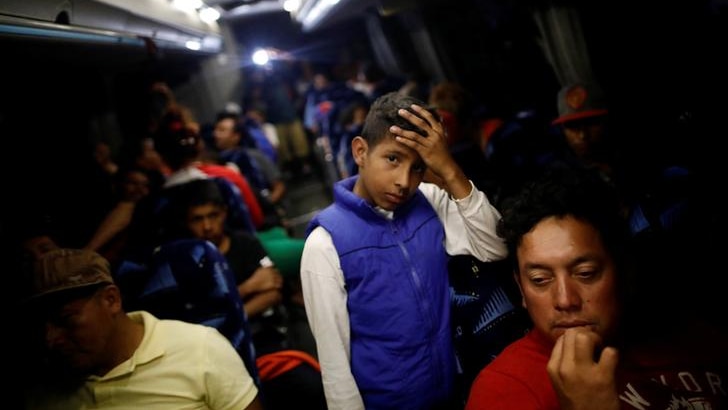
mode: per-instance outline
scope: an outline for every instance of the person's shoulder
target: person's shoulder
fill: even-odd
[[[192,336],[203,336],[211,330],[217,331],[213,328],[200,324],[174,319],[160,318],[146,311],[135,311],[127,313],[134,321],[142,321],[146,329],[152,329],[156,335],[163,334],[167,335],[184,334]]]
[[[310,227],[305,239],[306,246],[309,247],[321,245],[331,243],[332,240],[331,235],[327,230],[327,229],[320,225],[315,225],[317,226]]]
[[[503,374],[516,379],[529,379],[537,373],[533,369],[542,367],[545,371],[545,366],[550,356],[550,348],[542,344],[532,331],[508,345],[484,370],[488,370],[491,373]]]
[[[257,160],[268,161],[270,161],[270,159],[260,148],[256,148],[246,147],[244,149],[246,154],[251,157],[252,157]]]
[[[230,342],[219,330],[214,327],[200,323],[196,323],[173,319],[157,319],[154,333],[154,337],[164,349],[167,355],[178,358],[182,355],[190,359],[207,357],[210,351],[223,349],[228,351],[220,354],[232,356],[237,356]]]
[[[143,324],[145,335],[140,350],[140,357],[149,358],[157,357],[163,352],[164,356],[176,360],[183,358],[193,360],[204,356],[204,352],[210,348],[212,342],[217,338],[227,339],[215,328],[201,324],[174,319],[161,318],[145,310],[139,310],[126,313],[132,321]]]
[[[274,167],[272,168],[277,168],[276,164],[273,161],[264,151],[258,148],[246,148],[246,151],[249,157],[255,161],[264,169]]]
[[[546,371],[546,366],[549,356],[545,355],[533,338],[527,335],[512,343],[507,347],[490,363],[480,371],[472,386],[467,409],[471,410],[483,408],[542,408],[547,403],[556,403],[556,398]]]
[[[231,240],[237,241],[239,243],[249,244],[250,243],[259,243],[260,241],[256,235],[252,233],[246,231],[236,230],[232,230],[228,233]]]
[[[310,262],[312,258],[321,260],[333,254],[339,254],[339,251],[334,244],[334,239],[331,232],[321,225],[309,227],[304,243],[303,250],[303,259]]]
[[[209,331],[210,327],[201,324],[189,322],[184,321],[176,319],[168,319],[158,319],[157,326],[164,330],[171,330],[188,332],[190,334],[197,334],[201,335]]]
[[[221,164],[211,163],[201,163],[196,165],[196,168],[208,175],[217,176],[225,176],[236,173],[235,171],[226,166]]]

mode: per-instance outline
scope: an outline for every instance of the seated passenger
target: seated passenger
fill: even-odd
[[[102,408],[106,409],[155,408],[262,409],[255,384],[238,354],[227,339],[211,327],[171,320],[161,320],[144,311],[124,312],[119,289],[112,278],[108,261],[93,251],[70,249],[60,249],[46,252],[34,264],[32,295],[28,302],[39,329],[44,329],[45,346],[51,368],[39,374],[37,389],[30,388],[26,397],[28,409]]]
[[[267,121],[265,110],[262,106],[255,106],[247,107],[245,114],[244,113],[246,127],[255,131],[253,134],[254,137],[259,136],[261,132],[274,151],[271,160],[278,165],[278,151],[280,144],[280,142],[274,125]],[[266,145],[264,144],[256,144],[259,145]]]
[[[264,217],[259,203],[248,181],[242,174],[222,165],[206,163],[202,160],[204,145],[199,132],[185,123],[181,115],[173,110],[163,116],[160,126],[155,135],[155,144],[164,161],[173,172],[168,175],[164,184],[164,189],[193,180],[215,177],[222,177],[234,184],[239,190],[248,208],[256,228],[263,227]]]
[[[253,234],[225,229],[226,208],[216,184],[208,180],[198,180],[177,186],[174,198],[174,219],[177,225],[175,231],[181,237],[192,237],[205,240],[208,245],[217,247],[223,261],[229,268],[233,289],[236,290],[248,320],[251,338],[255,348],[262,381],[263,401],[267,409],[288,409],[295,405],[310,409],[322,409],[326,407],[318,362],[313,358],[314,352],[307,353],[297,350],[297,340],[289,336],[288,329],[290,324],[287,303],[290,299],[291,287],[286,283],[261,243]]]
[[[283,275],[290,278],[298,277],[300,262],[304,240],[297,238],[291,238],[283,226],[266,226],[265,217],[253,189],[242,174],[226,166],[201,162],[200,154],[202,150],[201,139],[198,133],[188,130],[175,113],[170,113],[163,118],[163,125],[157,134],[159,150],[164,159],[174,171],[167,179],[164,188],[170,188],[193,180],[220,177],[233,183],[240,191],[256,229],[256,235],[277,265]]]
[[[264,154],[262,150],[248,145],[244,125],[237,115],[232,113],[220,113],[215,123],[213,132],[215,148],[219,151],[219,160],[235,167],[245,176],[255,190],[258,201],[263,209],[266,220],[266,227],[283,224],[285,213],[283,202],[286,191],[286,185],[277,164]]]
[[[631,289],[630,264],[636,255],[629,254],[629,232],[615,191],[593,173],[583,175],[578,171],[566,171],[559,175],[555,174],[526,186],[517,197],[506,203],[498,232],[507,241],[510,256],[515,258],[515,278],[522,295],[522,301],[535,327],[525,336],[510,345],[480,372],[471,389],[466,410],[491,409],[548,409],[725,408],[728,397],[723,382],[728,376],[728,353],[725,349],[727,338],[700,318],[669,315],[669,326],[663,326],[656,309],[643,312],[640,289]]]
[[[128,229],[132,219],[137,203],[150,194],[150,187],[151,183],[149,175],[142,169],[134,167],[121,167],[115,176],[115,192],[117,197],[116,202],[103,219],[84,248],[99,253],[114,266],[119,260],[129,234]]]
[[[250,323],[256,349],[259,353],[286,347],[285,334],[272,325],[277,317],[278,326],[284,326],[282,308],[284,280],[274,263],[255,235],[240,231],[232,231],[225,228],[227,209],[222,195],[214,182],[207,180],[197,180],[177,186],[171,199],[172,209],[170,235],[179,238],[195,238],[210,241],[223,255],[235,278],[238,293],[243,303],[243,307]]]

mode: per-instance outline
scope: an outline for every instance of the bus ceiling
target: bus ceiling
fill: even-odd
[[[0,36],[4,39],[47,42],[77,43],[91,45],[95,44],[105,46],[114,45],[140,49],[151,53],[160,48],[204,54],[212,54],[220,52],[222,48],[222,38],[217,21],[204,21],[202,17],[202,9],[180,9],[167,0],[137,0],[133,1],[113,0],[80,1],[58,0],[9,0],[0,2]]]

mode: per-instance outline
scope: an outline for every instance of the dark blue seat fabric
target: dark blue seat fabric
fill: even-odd
[[[694,195],[691,191],[691,185],[694,185],[693,176],[687,168],[679,166],[673,166],[663,169],[643,191],[638,199],[630,208],[629,223],[631,232],[635,236],[648,233],[671,232],[680,230],[685,224],[690,223],[689,219]]]
[[[225,199],[227,208],[227,214],[226,223],[229,228],[233,230],[241,230],[253,234],[257,232],[248,208],[239,189],[231,182],[224,178],[216,177],[212,179],[216,182],[221,193]]]
[[[507,345],[521,337],[532,327],[527,311],[520,304],[520,293],[512,273],[512,265],[508,259],[499,261],[483,262],[469,255],[456,255],[449,258],[448,265],[451,299],[451,319],[454,346],[459,368],[459,386],[462,399],[466,400],[471,385],[480,370],[493,360]]]
[[[220,152],[220,158],[222,161],[234,163],[240,170],[243,175],[247,178],[249,183],[257,190],[270,189],[270,182],[265,177],[260,164],[250,155],[248,153],[244,147],[239,146]]]
[[[210,326],[215,328],[228,339],[238,352],[256,383],[260,388],[260,381],[255,361],[256,356],[246,315],[235,282],[235,278],[225,258],[213,244],[207,241],[195,239],[185,239],[167,243],[155,249],[145,263],[127,261],[121,264],[116,273],[116,280],[122,290],[126,307],[130,310],[146,310],[161,319],[173,319]]]
[[[278,163],[278,155],[277,150],[268,139],[260,125],[251,118],[245,117],[243,120],[243,126],[250,138],[244,138],[242,142],[245,146],[258,149],[265,153],[268,158],[274,163]]]

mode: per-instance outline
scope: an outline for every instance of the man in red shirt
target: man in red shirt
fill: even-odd
[[[634,283],[626,275],[634,254],[630,253],[627,225],[621,217],[616,193],[593,173],[583,175],[578,171],[560,171],[525,187],[521,194],[503,206],[504,212],[497,232],[506,240],[511,257],[515,258],[515,278],[521,291],[523,304],[532,320],[533,328],[528,334],[510,345],[482,370],[472,385],[466,409],[633,409],[658,408],[662,409],[727,408],[728,390],[722,383],[728,376],[728,358],[725,334],[695,318],[669,317],[669,326],[661,325],[661,317],[647,314],[638,291],[627,287]],[[657,313],[667,313],[665,307]]]

